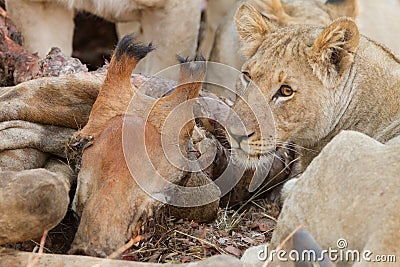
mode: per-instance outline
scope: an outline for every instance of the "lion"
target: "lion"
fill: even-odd
[[[295,185],[292,191],[286,200],[281,211],[270,243],[248,249],[241,260],[247,263],[261,264],[261,260],[270,257],[272,263],[279,263],[283,266],[298,266],[302,263],[287,261],[288,265],[279,262],[280,258],[276,257],[271,251],[279,246],[289,254],[293,249],[302,248],[314,253],[318,258],[318,263],[307,257],[303,260],[315,262],[305,266],[396,266],[396,259],[400,253],[400,217],[396,211],[400,209],[400,198],[398,191],[400,181],[398,174],[400,170],[400,136],[395,137],[385,144],[381,143],[362,133],[353,131],[342,131],[332,139],[329,143],[312,162]],[[316,249],[319,245],[323,250],[332,249],[333,253],[328,256],[336,263],[324,264],[319,260],[323,254],[321,250]],[[298,230],[300,225],[309,235],[293,236],[294,246],[289,242],[283,242],[293,230]],[[335,254],[334,249],[342,249],[343,254]],[[385,255],[385,260],[379,261],[379,255]]]
[[[348,261],[344,258],[338,259],[343,265],[338,262],[337,266],[393,266],[397,264],[390,265],[389,261],[380,263],[375,261],[377,255],[400,255],[400,217],[396,212],[400,207],[400,198],[398,193],[400,164],[400,136],[393,138],[385,144],[381,143],[362,133],[353,131],[342,131],[336,136],[331,141],[312,162],[295,185],[286,200],[283,207],[271,241],[271,248],[275,248],[292,230],[301,225],[310,232],[323,249],[340,247],[340,240],[345,241],[345,250],[359,252],[370,251],[374,253],[360,258],[360,263],[356,259]]]
[[[67,55],[71,55],[74,26],[74,10],[89,12],[116,24],[117,33],[121,37],[131,32],[136,32],[138,38],[154,42],[157,47],[157,51],[147,57],[141,62],[136,71],[150,75],[172,65],[176,64],[174,54],[194,54],[197,48],[198,32],[200,25],[201,8],[202,0],[185,1],[175,0],[124,0],[120,1],[102,0],[6,0],[6,10],[20,31],[24,39],[23,45],[28,51],[33,53],[38,52],[40,57],[45,56],[52,47],[58,47]]]
[[[360,34],[357,26],[351,18],[338,18],[324,28],[311,25],[295,25],[283,28],[279,28],[252,6],[245,4],[238,9],[235,18],[238,33],[243,42],[242,51],[248,58],[242,67],[242,72],[237,84],[237,90],[240,95],[232,108],[242,119],[244,127],[234,123],[228,123],[227,134],[234,158],[249,168],[263,167],[265,159],[273,155],[277,147],[288,146],[297,151],[299,158],[296,171],[303,172],[312,160],[330,140],[342,130],[359,131],[383,143],[385,143],[400,133],[400,58],[383,45]],[[263,121],[257,122],[257,115],[263,114],[269,109],[273,122],[267,120],[267,126]]]
[[[345,16],[355,19],[361,33],[373,39],[378,41],[392,49],[396,54],[400,54],[400,40],[391,32],[400,32],[400,25],[397,14],[400,12],[400,1],[394,0],[383,1],[365,0],[360,1],[352,0],[255,0],[240,1],[228,14],[218,27],[213,46],[209,60],[225,64],[239,70],[246,59],[244,56],[239,53],[241,44],[240,39],[236,31],[234,20],[234,16],[237,9],[243,2],[248,3],[252,5],[273,22],[280,26],[286,26],[296,24],[312,24],[325,25],[338,17]],[[213,81],[222,81],[226,84],[231,84],[230,88],[235,88],[235,78],[217,73],[210,73],[210,76]]]
[[[247,3],[253,6],[272,22],[281,27],[298,24],[310,24],[325,25],[338,17],[345,16],[355,18],[358,13],[358,5],[356,0],[330,1],[324,2],[320,0],[291,0],[287,1],[279,0],[249,0],[238,2],[231,10],[222,23],[218,27],[210,57],[210,61],[222,63],[239,70],[247,58],[240,53],[241,42],[235,27],[234,16],[237,9],[243,2]],[[220,84],[229,84],[232,89],[235,87],[235,77],[227,77],[226,74],[221,75],[217,72],[209,74],[210,79],[214,81],[224,81]]]

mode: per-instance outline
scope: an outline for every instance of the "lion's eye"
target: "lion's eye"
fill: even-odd
[[[251,80],[251,74],[250,76],[249,72],[245,71],[242,71],[242,75],[246,82],[249,83]]]
[[[279,90],[278,93],[279,96],[285,97],[289,97],[293,95],[294,91],[291,87],[286,85],[282,85]]]

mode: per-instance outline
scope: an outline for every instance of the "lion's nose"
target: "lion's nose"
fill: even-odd
[[[231,146],[235,146],[240,147],[241,142],[248,139],[256,133],[254,132],[252,132],[248,134],[246,133],[234,133],[232,130],[231,132],[228,128],[228,133],[231,139]]]

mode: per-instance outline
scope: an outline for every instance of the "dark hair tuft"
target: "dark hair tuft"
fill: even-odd
[[[345,0],[328,0],[324,3],[327,4],[335,4],[343,2]]]
[[[139,43],[135,43],[135,39],[134,34],[128,34],[123,37],[119,42],[117,46],[115,54],[118,60],[121,56],[126,55],[135,58],[139,60],[145,57],[147,54],[155,49],[152,45],[152,43],[146,45]]]
[[[205,72],[206,66],[206,61],[204,57],[200,54],[196,54],[196,56],[192,59],[188,57],[185,58],[179,55],[176,55],[177,60],[178,60],[181,65],[181,69],[182,68],[187,70],[192,74],[196,73],[200,71]]]

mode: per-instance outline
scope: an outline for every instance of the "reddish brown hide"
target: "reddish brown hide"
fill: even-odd
[[[129,115],[125,116],[128,105],[135,93],[130,83],[130,75],[139,60],[152,50],[151,46],[134,45],[132,36],[126,36],[120,42],[111,60],[105,81],[101,88],[97,99],[90,114],[88,124],[74,136],[72,142],[78,147],[87,147],[83,152],[82,163],[78,178],[78,186],[73,205],[78,214],[81,215],[81,222],[73,243],[70,253],[76,253],[104,257],[110,254],[135,235],[145,219],[152,214],[154,208],[159,207],[162,203],[155,200],[143,191],[133,178],[126,164],[126,160],[139,162],[150,160],[163,178],[174,183],[179,182],[187,173],[171,165],[165,157],[161,144],[161,135],[163,123],[168,115],[176,106],[190,99],[198,96],[205,73],[205,63],[184,63],[180,70],[179,85],[171,94],[156,101],[146,96],[139,95],[136,105],[130,111]],[[142,176],[149,179],[144,181],[156,192],[163,190],[153,177],[154,169],[143,166],[140,170]],[[178,143],[181,147],[187,144],[194,126],[194,121],[190,121],[179,130]],[[124,127],[129,129],[127,136],[129,140],[129,149],[133,149],[126,159],[123,151],[124,147],[122,142]],[[146,143],[147,155],[135,153],[135,148],[140,146]],[[154,107],[148,118],[144,118],[144,110],[155,103]],[[145,134],[144,141],[142,133],[145,128]]]

